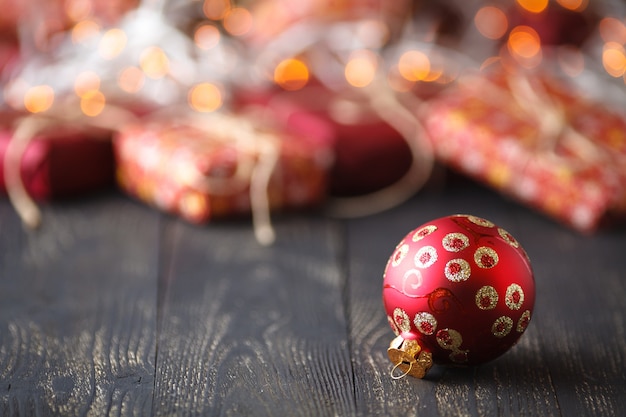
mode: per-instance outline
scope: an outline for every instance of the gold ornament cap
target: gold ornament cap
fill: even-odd
[[[388,356],[390,360],[394,365],[391,371],[391,377],[394,379],[400,379],[408,375],[422,379],[433,365],[432,353],[423,351],[421,347],[416,340],[405,339],[401,336],[396,336],[391,342],[387,351]],[[402,374],[398,375],[395,374],[396,369],[402,370]]]

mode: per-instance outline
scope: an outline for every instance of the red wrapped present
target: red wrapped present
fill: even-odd
[[[453,167],[581,231],[592,231],[606,219],[626,212],[626,120],[597,103],[586,100],[547,76],[507,75],[500,74],[496,76],[473,75],[460,80],[457,87],[431,102],[425,116],[425,125],[431,137],[436,156]]]
[[[0,33],[0,74],[2,74],[5,70],[9,70],[18,62],[19,58],[19,46],[16,39],[9,38],[3,38]]]
[[[71,128],[61,128],[53,131],[49,130],[41,132],[29,141],[20,160],[19,168],[22,183],[26,192],[33,198],[37,200],[45,200],[70,197],[114,185],[114,160],[110,136],[92,132],[88,133]],[[6,192],[5,175],[5,167],[8,157],[7,152],[12,136],[12,130],[0,130],[0,192]]]
[[[362,97],[334,93],[315,82],[299,91],[274,90],[253,92],[248,90],[239,94],[239,108],[245,111],[256,104],[261,107],[263,114],[268,114],[287,128],[295,132],[306,132],[311,128],[302,121],[312,117],[323,119],[328,133],[334,137],[334,148],[335,160],[330,173],[329,193],[334,196],[357,196],[381,190],[399,180],[408,171],[412,161],[411,151],[406,141],[399,132],[382,119],[370,108]]]
[[[181,118],[149,122],[133,125],[121,131],[114,140],[118,181],[122,188],[132,195],[165,211],[177,214],[191,222],[202,223],[210,219],[249,213],[257,207],[266,206],[268,210],[277,209],[312,207],[322,202],[327,192],[327,173],[332,160],[332,144],[327,136],[295,136],[283,132],[263,130],[253,126],[248,120],[237,116],[215,115],[203,119]]]

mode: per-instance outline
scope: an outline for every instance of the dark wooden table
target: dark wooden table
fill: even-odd
[[[79,201],[44,206],[44,226],[34,234],[24,231],[8,202],[0,200],[0,416],[105,415],[448,416],[526,415],[531,416],[626,416],[626,233],[622,228],[584,237],[488,190],[466,183],[424,190],[406,204],[375,216],[347,221],[334,220],[319,214],[294,214],[275,217],[278,241],[270,248],[256,244],[248,221],[229,221],[198,227],[159,213],[115,192]],[[435,367],[424,381],[409,377],[392,381],[386,349],[392,336],[381,302],[382,270],[394,246],[408,231],[430,219],[453,213],[472,213],[489,219],[510,231],[528,251],[536,274],[537,299],[533,321],[517,346],[493,362],[469,369]]]

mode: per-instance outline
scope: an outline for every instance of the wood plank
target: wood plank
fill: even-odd
[[[618,416],[626,413],[623,394],[626,381],[623,365],[626,354],[626,342],[624,338],[625,290],[623,249],[626,245],[626,232],[607,232],[591,237],[582,236],[559,225],[490,191],[471,184],[439,193],[433,190],[422,193],[406,205],[370,218],[351,221],[348,227],[349,291],[349,312],[355,371],[355,388],[357,395],[357,411],[362,414],[455,416],[506,415],[594,415]],[[388,257],[399,240],[412,229],[431,219],[454,213],[471,213],[487,218],[507,229],[522,243],[532,259],[537,281],[537,300],[534,317],[529,328],[516,347],[496,360],[475,368],[455,369],[435,366],[425,380],[410,378],[394,381],[388,376],[391,368],[385,351],[393,334],[387,325],[382,303],[382,273]]]
[[[154,364],[156,344],[156,298],[158,259],[159,216],[155,213],[118,195],[114,194],[45,208],[43,225],[39,231],[25,232],[12,209],[6,201],[0,201],[0,415],[22,416],[73,415],[145,415],[151,411],[154,380]]]
[[[626,276],[624,272],[626,265],[626,231],[622,229],[608,230],[589,236],[582,236],[540,218],[533,218],[524,225],[523,238],[537,244],[531,244],[528,251],[533,260],[538,282],[538,293],[541,298],[536,312],[541,350],[537,352],[549,366],[547,370],[552,384],[556,392],[562,414],[582,416],[626,416],[626,367],[626,322]]]
[[[198,228],[174,221],[166,234],[171,246],[171,265],[165,281],[156,376],[155,415],[174,415],[187,412],[195,415],[314,416],[354,414],[354,399],[345,314],[342,299],[343,284],[337,257],[339,241],[337,230],[331,222],[299,216],[277,220],[277,241],[273,247],[260,247],[255,240],[248,222],[216,223],[206,228]]]

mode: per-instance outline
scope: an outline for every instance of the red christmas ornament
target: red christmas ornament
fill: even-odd
[[[482,218],[470,215],[453,215],[430,221],[407,234],[393,252],[385,268],[383,290],[383,300],[389,323],[397,337],[390,344],[388,355],[395,366],[391,373],[395,379],[410,374],[421,379],[434,363],[456,365],[475,365],[495,359],[514,345],[528,326],[534,305],[535,287],[533,274],[528,256],[514,237],[505,230]],[[398,377],[393,374],[397,367],[404,373]]]

